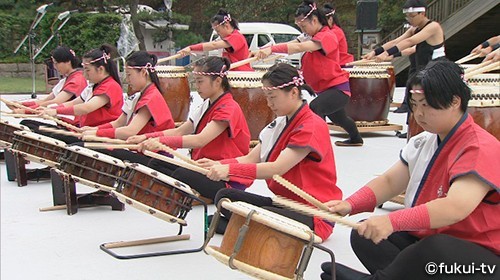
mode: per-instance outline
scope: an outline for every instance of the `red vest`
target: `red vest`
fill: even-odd
[[[169,129],[175,128],[175,124],[173,119],[169,108],[162,95],[154,83],[151,83],[144,91],[138,101],[135,107],[135,113],[137,113],[142,107],[146,106],[151,114],[151,118],[146,124],[139,132],[138,135],[153,132],[161,131]]]
[[[223,57],[227,57],[231,63],[234,63],[248,58],[250,53],[249,52],[248,45],[244,36],[236,29],[229,35],[223,38],[222,39],[226,42],[232,46],[223,50]],[[230,70],[234,71],[253,71],[253,70],[249,63],[236,68]]]
[[[103,95],[107,95],[110,101],[104,106],[86,115],[80,116],[80,122],[81,126],[96,126],[113,121],[118,118],[121,114],[121,110],[123,105],[123,91],[120,85],[110,76],[109,76],[102,81],[94,86],[93,91],[93,96]]]
[[[344,33],[342,29],[336,25],[334,25],[332,29],[330,29],[336,36],[338,40],[339,52],[339,64],[342,66],[346,64],[347,63],[354,61],[354,56],[349,53],[348,52],[348,46],[346,38]]]

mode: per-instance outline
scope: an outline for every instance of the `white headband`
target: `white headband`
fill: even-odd
[[[403,9],[403,13],[422,12],[425,12],[426,10],[426,8],[424,7],[409,7],[411,8]]]

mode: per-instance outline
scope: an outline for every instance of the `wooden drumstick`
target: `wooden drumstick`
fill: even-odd
[[[139,146],[138,144],[115,144],[111,143],[95,142],[85,142],[83,147],[92,148],[111,149],[125,149],[136,150],[140,147]]]
[[[4,116],[18,118],[45,118],[42,116],[30,114],[19,114],[15,113],[5,112],[1,111],[0,114]]]
[[[374,60],[362,59],[360,60],[359,60],[351,62],[344,64],[347,66],[351,66],[360,65],[368,63],[373,63],[376,61]]]
[[[460,64],[467,62],[476,58],[480,56],[477,54],[472,54],[472,53],[456,61],[455,62],[455,63]]]
[[[464,79],[467,80],[474,76],[491,71],[497,70],[500,69],[500,60],[499,62],[493,63],[490,64],[484,67],[472,72],[468,72],[464,74]]]
[[[82,133],[78,133],[78,132],[64,130],[51,127],[44,126],[40,126],[39,129],[41,131],[45,131],[54,133],[68,136],[81,137],[82,135]]]
[[[286,54],[274,54],[272,55],[271,55],[268,57],[261,60],[263,62],[272,61],[270,60],[278,59],[286,56],[284,55]]]
[[[200,167],[199,166],[190,164],[186,162],[180,161],[174,159],[154,152],[147,150],[143,152],[145,153],[144,154],[150,157],[158,159],[178,166],[206,175],[207,175],[208,171],[207,169]]]
[[[359,224],[348,220],[339,215],[327,211],[316,209],[308,205],[303,204],[280,196],[277,196],[272,198],[274,204],[290,209],[297,212],[300,212],[309,216],[314,216],[319,217],[326,220],[340,224],[351,227],[351,228],[356,229],[359,227]]]
[[[259,59],[255,56],[256,57],[252,57],[236,62],[231,64],[230,66],[230,70],[241,66],[255,61]]]
[[[293,184],[279,175],[273,175],[273,180],[274,180],[284,186],[288,189],[302,198],[313,205],[322,210],[327,211],[329,210],[329,208],[321,202],[309,194],[305,192],[304,191]]]
[[[464,71],[465,73],[472,72],[473,72],[490,64],[494,62],[491,59],[490,61],[486,61],[469,68],[465,69]]]
[[[159,64],[167,61],[172,60],[179,58],[183,57],[182,56],[181,54],[174,54],[176,55],[172,55],[164,58],[158,59],[157,64]]]
[[[124,140],[120,139],[115,139],[106,137],[102,137],[91,135],[83,135],[83,136],[82,140],[87,141],[94,141],[107,143],[118,144],[126,144],[128,143]]]
[[[176,157],[177,157],[185,162],[190,164],[192,165],[199,166],[197,162],[196,162],[190,158],[181,154],[175,150],[166,145],[163,144],[157,140],[154,141],[158,142],[156,144],[159,150],[162,150],[167,152]]]

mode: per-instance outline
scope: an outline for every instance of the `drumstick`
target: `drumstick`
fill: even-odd
[[[154,152],[147,150],[143,152],[145,153],[144,154],[150,157],[158,159],[178,166],[206,175],[207,175],[208,171],[207,169],[200,167],[199,166],[190,164],[186,162],[180,161],[174,159]]]
[[[18,113],[3,112],[2,110],[1,114],[4,116],[12,117],[17,118],[45,118],[42,116],[30,114],[16,114]]]
[[[464,72],[466,73],[470,72],[474,72],[475,71],[492,63],[494,62],[491,59],[490,61],[486,61],[469,68],[465,69]]]
[[[168,146],[163,144],[157,140],[155,140],[158,147],[158,149],[165,151],[176,157],[177,157],[185,162],[199,167],[198,163],[193,160],[190,158],[181,154]]]
[[[286,54],[274,54],[270,56],[261,60],[262,62],[266,62],[274,59],[278,59],[286,56],[284,55]]]
[[[460,64],[467,62],[476,58],[479,57],[479,54],[472,54],[472,53],[456,61],[455,62],[455,63]]]
[[[39,129],[41,131],[45,131],[59,134],[64,135],[77,137],[81,137],[82,135],[82,133],[75,132],[71,131],[64,130],[51,127],[44,126],[40,126]]]
[[[328,211],[329,209],[328,207],[321,202],[293,184],[279,175],[273,175],[273,179],[277,182],[284,186],[288,189],[302,198],[313,205],[322,210]]]
[[[469,79],[474,76],[477,75],[487,72],[500,69],[500,60],[499,62],[493,63],[482,68],[475,70],[477,71],[469,72],[465,73],[464,78],[465,80]]]
[[[118,144],[125,144],[127,143],[126,140],[109,138],[107,137],[102,137],[91,135],[83,135],[83,136],[82,140],[87,141],[94,141],[107,143]]]
[[[319,217],[326,220],[340,224],[351,227],[351,228],[356,229],[359,227],[359,223],[352,222],[346,219],[341,216],[327,211],[316,209],[308,205],[303,204],[280,196],[276,196],[272,198],[274,204],[305,214],[310,216],[314,216]]]
[[[245,59],[231,64],[230,69],[230,70],[241,66],[252,62],[258,60],[258,58],[256,57],[252,57]]]
[[[180,54],[174,54],[176,55],[172,55],[164,58],[158,59],[157,64],[158,64],[171,60],[179,58],[183,55]]]
[[[85,142],[83,147],[92,148],[112,149],[127,149],[136,150],[140,147],[139,146],[138,144],[115,144],[111,143],[93,142]]]
[[[363,59],[359,60],[351,62],[344,64],[347,66],[362,65],[362,64],[371,63],[375,62],[375,60],[374,60]]]

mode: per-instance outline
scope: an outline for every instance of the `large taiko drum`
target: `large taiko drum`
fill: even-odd
[[[390,77],[386,69],[368,68],[344,68],[345,71],[349,72],[350,76],[349,80],[351,92],[351,97],[349,102],[345,109],[348,115],[355,121],[358,126],[365,126],[384,125],[388,123],[388,114],[391,100],[390,95]]]
[[[352,67],[355,68],[367,68],[384,69],[389,75],[390,76],[389,81],[390,92],[391,102],[393,97],[396,84],[396,77],[394,68],[391,62],[382,62],[378,63],[374,62],[366,62],[368,63],[358,64]]]
[[[26,127],[18,124],[9,122],[10,121],[2,120],[0,118],[0,148],[7,147],[11,146],[13,142],[15,134],[13,133],[16,131],[22,131],[24,130],[29,131],[29,128]]]
[[[191,97],[190,96],[190,91],[188,79],[188,75],[184,67],[180,66],[171,66],[157,65],[156,69],[160,82],[160,90],[164,98],[167,103],[172,114],[172,116],[175,122],[184,122],[187,120],[189,111]]]
[[[274,120],[275,115],[267,105],[267,101],[263,91],[261,79],[265,72],[235,71],[229,71],[227,76],[231,87],[231,91],[235,100],[240,106],[244,114],[250,130],[251,136],[251,140],[257,140],[261,130],[268,124]]]
[[[64,155],[65,151],[66,143],[47,136],[42,135],[28,131],[14,131],[14,137],[12,145],[10,149],[13,153],[21,156],[30,161],[37,162],[52,167],[57,166],[61,157]]]
[[[126,168],[125,164],[121,160],[102,153],[78,146],[68,146],[65,153],[59,160],[59,168],[55,171],[61,175],[66,176],[70,175],[73,180],[82,184],[102,190],[110,192],[116,189],[116,187],[118,180]]]
[[[125,163],[127,167],[123,175],[119,180],[117,190],[112,192],[122,203],[130,205],[137,209],[169,222],[176,222],[181,224],[185,224],[184,218],[192,208],[193,197],[198,196],[197,192],[193,190],[187,185],[173,178],[159,172],[137,163]]]

